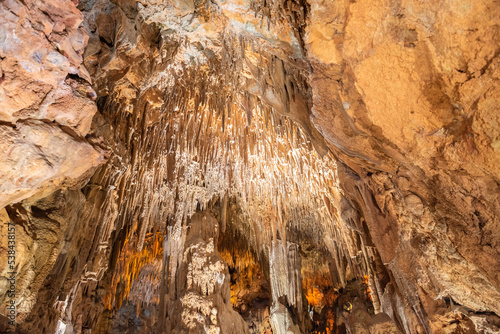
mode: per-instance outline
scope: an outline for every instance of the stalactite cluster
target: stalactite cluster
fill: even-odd
[[[12,223],[17,227],[18,277],[17,324],[10,329],[6,316],[8,270],[0,263],[0,331],[54,333],[275,333],[494,333],[500,329],[499,184],[498,68],[499,8],[493,0],[419,3],[411,0],[386,1],[260,0],[6,0],[0,8],[0,82],[0,146],[5,153],[0,159],[0,230],[3,234]],[[9,257],[3,239],[0,244],[0,262]]]

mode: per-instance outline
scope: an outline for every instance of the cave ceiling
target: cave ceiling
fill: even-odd
[[[0,331],[19,333],[211,333],[294,333],[500,333],[500,5],[494,0],[421,1],[405,0],[5,0],[0,4]]]

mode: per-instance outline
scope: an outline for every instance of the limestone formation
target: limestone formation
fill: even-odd
[[[0,331],[20,333],[277,333],[499,333],[500,324],[500,5],[494,0],[354,0],[3,0],[0,9]],[[11,297],[12,271],[8,263],[15,248],[15,297]],[[16,308],[15,325],[8,322],[11,302]],[[8,237],[11,226],[15,226],[15,247]]]

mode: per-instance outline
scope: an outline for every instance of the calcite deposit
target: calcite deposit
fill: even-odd
[[[212,334],[255,333],[293,334],[306,333],[499,333],[500,325],[500,6],[496,0],[337,0],[3,0],[0,9],[0,331],[18,333],[208,333]],[[15,291],[12,295],[12,269],[9,262],[15,250]],[[15,237],[9,237],[10,227],[15,226]]]

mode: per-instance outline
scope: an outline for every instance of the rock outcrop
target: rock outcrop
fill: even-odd
[[[90,129],[92,119],[97,110],[94,102],[96,95],[90,84],[91,79],[83,64],[82,56],[88,38],[85,30],[81,25],[84,16],[72,5],[68,6],[68,1],[33,1],[23,2],[14,0],[2,2],[0,9],[2,14],[1,39],[0,135],[3,154],[0,163],[0,176],[2,180],[0,207],[37,195],[41,197],[64,187],[81,186],[91,175],[95,168],[105,161],[102,150],[92,146],[85,138]]]

